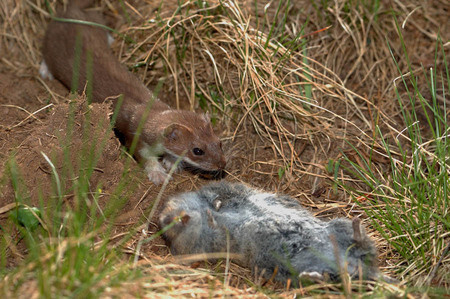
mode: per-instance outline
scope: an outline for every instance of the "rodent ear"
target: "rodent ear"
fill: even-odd
[[[160,223],[162,228],[167,226],[174,222],[175,221],[179,221],[184,225],[188,223],[191,217],[184,211],[181,212],[176,214],[172,213],[160,219]]]
[[[192,134],[192,129],[184,125],[176,123],[173,123],[164,129],[163,136],[171,140],[177,140],[179,137],[187,132],[190,132],[188,133]]]
[[[189,221],[191,217],[187,214],[186,214],[182,216],[181,219],[181,223],[184,225],[186,225]]]
[[[354,240],[358,243],[362,242],[363,237],[362,234],[362,230],[361,223],[359,218],[353,218],[352,222],[353,232],[353,236]]]

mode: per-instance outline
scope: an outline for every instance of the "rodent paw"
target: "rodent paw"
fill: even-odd
[[[311,272],[303,271],[305,272],[300,273],[299,276],[300,279],[308,279],[314,281],[322,281],[324,280],[324,276],[321,274],[315,271]]]
[[[215,199],[213,202],[214,209],[217,211],[219,211],[222,206],[222,201],[218,199]]]

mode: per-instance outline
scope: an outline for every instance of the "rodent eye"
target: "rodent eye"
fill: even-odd
[[[194,155],[200,156],[205,154],[205,153],[202,149],[198,148],[194,148],[193,151]]]

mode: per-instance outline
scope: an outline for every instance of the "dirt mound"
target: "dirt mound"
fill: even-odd
[[[107,105],[94,104],[89,108],[83,100],[80,98],[68,104],[55,105],[46,121],[32,130],[28,136],[15,151],[15,158],[23,181],[29,190],[29,197],[35,201],[40,193],[44,198],[52,195],[52,171],[51,164],[54,164],[57,173],[63,172],[66,164],[72,165],[72,173],[80,173],[79,155],[87,150],[87,146],[91,145],[93,151],[91,154],[97,158],[97,165],[91,179],[91,186],[95,187],[102,183],[106,188],[114,184],[123,169],[123,162],[119,159],[120,145],[108,127],[109,122],[107,114],[109,109]],[[105,144],[105,148],[92,146],[96,142]],[[71,188],[70,184],[63,183],[67,188]],[[65,164],[64,159],[70,160]],[[105,177],[112,178],[105,181]],[[36,206],[38,202],[31,202]],[[46,157],[51,160],[46,161]]]
[[[160,189],[152,185],[148,189],[146,177],[134,160],[123,150],[110,125],[111,110],[108,104],[96,104],[88,105],[82,96],[67,103],[54,105],[48,115],[41,117],[39,125],[35,125],[26,132],[9,131],[8,140],[21,143],[16,147],[1,143],[5,150],[1,161],[2,167],[0,206],[4,207],[17,201],[32,206],[53,209],[60,193],[66,204],[73,207],[80,199],[76,197],[78,188],[87,188],[88,201],[96,197],[99,213],[113,215],[117,211],[109,211],[108,203],[115,198],[124,197],[119,217],[108,219],[117,222],[118,231],[127,231],[142,221],[143,212],[149,205],[148,200],[153,199]],[[7,227],[8,217],[6,212],[0,215],[0,225]],[[121,193],[117,191],[125,175],[128,183]],[[84,185],[80,177],[88,178]],[[21,184],[17,184],[10,177],[14,178]],[[85,174],[91,168],[93,173]]]

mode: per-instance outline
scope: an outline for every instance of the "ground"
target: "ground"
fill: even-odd
[[[264,89],[269,83],[278,88],[284,81],[252,81],[238,80],[240,75],[248,70],[237,66],[252,62],[240,58],[232,42],[214,36],[205,38],[206,50],[196,51],[192,44],[198,42],[194,36],[203,29],[188,25],[181,32],[174,29],[173,40],[184,36],[193,37],[190,46],[182,60],[178,55],[177,43],[166,44],[156,37],[165,35],[157,32],[144,43],[149,33],[141,19],[162,19],[176,13],[177,1],[167,1],[165,5],[130,2],[123,6],[100,0],[95,7],[106,16],[109,25],[137,40],[138,45],[127,43],[116,36],[112,48],[117,57],[152,89],[157,88],[159,80],[165,78],[157,96],[174,107],[201,111],[205,102],[213,117],[214,129],[222,139],[227,159],[228,180],[244,182],[262,189],[291,195],[319,217],[325,218],[361,216],[371,236],[377,240],[381,266],[385,272],[395,276],[393,268],[398,259],[396,253],[367,220],[367,215],[343,189],[337,188],[328,164],[345,154],[360,165],[362,157],[354,152],[354,148],[370,158],[381,173],[389,167],[389,160],[370,147],[366,137],[374,134],[373,125],[381,119],[379,125],[382,130],[399,133],[404,127],[394,90],[396,68],[384,43],[396,35],[394,28],[383,36],[381,28],[387,20],[387,12],[374,21],[361,16],[351,20],[341,19],[323,34],[314,33],[306,49],[313,58],[306,67],[318,70],[312,77],[317,82],[310,91],[313,104],[324,109],[309,109],[302,105],[281,101],[273,106],[265,101]],[[90,205],[94,204],[93,198],[98,198],[99,209],[111,217],[113,224],[112,242],[131,230],[136,232],[122,247],[132,255],[140,238],[157,232],[158,211],[169,196],[179,192],[197,189],[208,181],[185,172],[176,173],[165,190],[149,182],[142,167],[131,158],[108,126],[112,108],[108,102],[88,105],[84,96],[73,96],[60,82],[39,78],[38,71],[41,58],[40,47],[46,24],[49,20],[44,2],[13,4],[7,1],[2,5],[5,29],[2,36],[0,72],[0,153],[1,178],[0,201],[0,225],[7,228],[12,224],[8,214],[19,194],[27,194],[26,202],[33,207],[48,201],[47,208],[53,208],[52,196],[56,193],[52,168],[45,155],[55,164],[58,173],[68,174],[62,183],[65,204],[75,207],[80,199],[75,196],[70,176],[78,173],[84,167],[79,157],[91,152],[98,154],[94,171],[88,183]],[[405,41],[415,73],[422,65],[434,65],[436,33],[448,23],[449,7],[442,2],[432,1],[422,8],[417,21],[405,24],[413,29],[405,32]],[[17,232],[6,256],[6,266],[12,268],[20,264],[27,255],[26,245]],[[171,262],[169,251],[159,236],[141,248],[142,259],[159,258]],[[276,13],[276,5],[267,6],[268,14],[263,14],[264,4],[260,2],[259,19],[251,18],[250,26],[259,26],[266,18],[268,25]],[[238,92],[255,85],[254,93],[249,92],[247,99],[263,93],[257,109]],[[369,36],[345,35],[347,24],[359,24],[372,33],[358,32]],[[306,33],[325,28],[316,12]],[[118,211],[108,211],[108,202],[122,198],[127,198]],[[11,177],[13,156],[20,179],[20,187],[16,187]],[[250,272],[233,264],[232,271],[250,279]],[[406,64],[401,58],[400,47],[394,47],[393,54],[403,69]],[[254,2],[241,2],[244,15],[253,11]],[[130,178],[123,193],[116,194],[124,175]],[[147,218],[161,190],[162,198],[151,219]],[[428,18],[427,9],[441,6],[443,11]],[[255,39],[248,42],[249,52],[259,53]],[[151,56],[147,69],[133,66]],[[276,90],[281,94],[297,93],[288,86]],[[290,11],[298,11],[300,18],[309,13],[294,5]],[[428,130],[425,115],[418,112],[424,131]],[[236,275],[230,285],[242,286],[242,280]],[[363,190],[372,191],[356,181],[348,183]],[[346,8],[337,4],[326,9],[331,12]],[[294,32],[299,30],[301,21],[289,28]],[[194,93],[188,88],[192,82],[198,85]],[[21,23],[12,18],[16,14],[27,23]],[[217,95],[230,97],[222,101],[215,100]],[[442,30],[443,40],[448,42],[448,33]],[[223,28],[217,23],[211,22],[207,26]],[[261,69],[267,70],[264,65],[270,61],[261,60]],[[412,4],[397,9],[412,10]],[[72,169],[63,166],[69,159]],[[348,173],[340,172],[338,176],[347,177]],[[16,41],[7,35],[20,36]],[[405,94],[405,88],[399,87],[400,93]],[[289,71],[281,74],[289,79]],[[90,147],[104,142],[104,146]],[[311,5],[304,6],[314,12]],[[354,56],[350,63],[347,56]],[[211,51],[215,60],[211,62]]]

